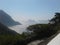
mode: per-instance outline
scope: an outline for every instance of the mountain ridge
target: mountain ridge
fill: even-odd
[[[6,13],[2,10],[0,10],[0,22],[5,25],[8,26],[20,25],[21,25],[21,23],[14,21],[11,17],[11,16]]]

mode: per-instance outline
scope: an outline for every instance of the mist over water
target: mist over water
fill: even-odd
[[[17,25],[9,27],[11,29],[21,34],[22,32],[26,32],[27,31],[27,27],[31,26],[29,25],[40,24],[47,24],[49,22],[46,20],[37,21],[33,20],[29,20],[27,21],[26,21],[20,25]]]
[[[8,27],[11,29],[21,34],[21,33],[26,31],[26,27],[27,29],[28,25],[15,25],[17,26]]]
[[[27,27],[30,25],[38,24],[38,23],[30,21],[27,21],[22,24],[20,25],[17,25],[9,27],[11,29],[21,34],[22,32],[26,32],[27,31]]]

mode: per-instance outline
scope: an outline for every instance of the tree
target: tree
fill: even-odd
[[[29,27],[27,27],[27,30],[30,31],[34,32],[32,34],[30,37],[28,37],[26,40],[28,44],[29,42],[32,42],[32,41],[40,39],[41,40],[42,39],[48,38],[56,33],[57,33],[58,30],[58,27],[60,29],[59,27],[60,27],[60,24],[59,23],[60,23],[60,13],[55,13],[55,16],[50,21],[48,24],[36,24],[36,25],[31,25]],[[50,24],[49,23],[50,23]],[[59,26],[58,26],[59,25]]]
[[[60,23],[60,13],[55,13],[54,19],[53,17],[50,21],[50,24],[52,21],[52,24],[56,24],[55,25],[59,23]]]
[[[60,13],[55,13],[55,15],[50,21],[48,24],[40,24],[32,25],[27,28],[28,30],[33,32],[34,34],[32,35],[35,35],[41,39],[42,38],[50,37],[51,36],[57,32],[58,31],[54,29],[58,27],[56,26],[59,22],[60,24]],[[51,24],[51,22],[52,22],[52,23]],[[49,25],[49,23],[50,23],[50,24]],[[39,37],[39,35],[40,35],[40,36]]]

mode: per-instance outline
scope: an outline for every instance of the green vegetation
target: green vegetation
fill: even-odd
[[[54,17],[52,18],[48,24],[40,24],[32,25],[27,28],[29,31],[32,31],[32,34],[30,35],[36,35],[35,38],[40,39],[48,38],[49,37],[53,35],[58,31],[60,30],[60,13],[56,13]]]
[[[52,18],[48,24],[42,24],[30,25],[31,26],[27,27],[28,31],[31,31],[31,34],[29,34],[24,32],[21,34],[19,34],[16,32],[7,28],[7,27],[0,23],[0,45],[26,45],[30,42],[35,40],[39,40],[37,39],[42,40],[40,39],[48,38],[56,33],[56,32],[60,30],[60,13],[56,13],[56,15]]]
[[[24,40],[26,37],[27,36],[20,34],[22,35],[18,34],[14,35],[6,34],[7,35],[3,34],[0,34],[0,45],[17,45],[18,43],[22,43],[20,41]],[[21,44],[19,44],[19,45],[20,45]]]
[[[0,35],[0,45],[13,45],[18,41],[16,40],[20,40],[21,37],[20,37],[16,35],[17,36],[9,35]]]
[[[26,37],[26,36],[22,34],[18,34],[18,33],[8,28],[2,24],[0,22],[0,45],[17,45],[17,44],[20,45],[22,43],[20,42],[24,42],[23,41]],[[18,44],[18,43],[19,43],[20,44]]]

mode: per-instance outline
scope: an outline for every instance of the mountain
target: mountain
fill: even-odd
[[[18,33],[12,30],[11,30],[7,27],[1,23],[0,24],[0,35],[5,34],[3,35],[7,34],[10,35],[14,35],[18,34]]]
[[[47,20],[38,20],[38,23],[42,24],[46,24],[50,22]]]
[[[37,21],[29,19],[29,20],[25,22],[30,25],[35,24],[37,24]]]
[[[0,45],[20,45],[22,44],[20,43],[25,44],[23,43],[22,42],[21,40],[25,39],[24,35],[22,35],[10,29],[1,23],[0,24]]]
[[[36,20],[38,21],[32,20],[31,19],[25,22],[30,25],[35,24],[46,24],[50,22],[47,20]]]
[[[0,10],[0,22],[5,25],[8,26],[20,25],[20,23],[15,21],[10,17],[12,16],[10,16],[2,10]]]

